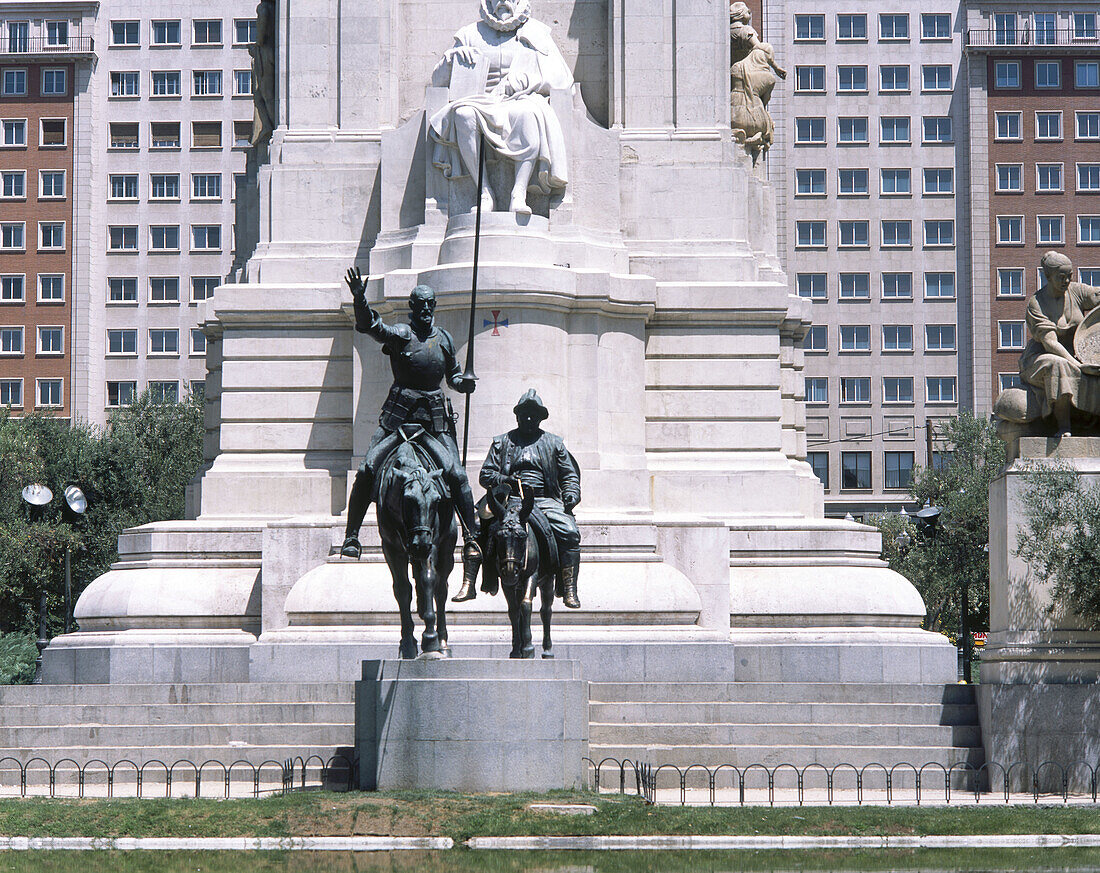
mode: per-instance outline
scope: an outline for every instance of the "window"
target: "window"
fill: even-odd
[[[882,332],[883,352],[911,352],[913,348],[913,329],[911,325],[883,325]]]
[[[107,381],[107,408],[127,407],[133,404],[136,397],[136,382],[132,381]]]
[[[152,21],[153,45],[166,46],[178,46],[181,42],[181,30],[180,21],[176,20],[172,21]]]
[[[1034,41],[1036,45],[1053,45],[1057,43],[1057,16],[1053,13],[1034,13]]]
[[[180,196],[180,180],[178,174],[153,174],[151,178],[150,200],[178,200]]]
[[[190,355],[205,355],[206,351],[206,337],[201,328],[192,328],[190,332]]]
[[[924,143],[953,143],[952,119],[948,116],[924,116],[922,122]]]
[[[829,457],[828,452],[807,452],[807,461],[810,465],[813,472],[819,479],[826,489],[829,487]]]
[[[823,352],[827,351],[827,327],[824,325],[813,325],[808,330],[803,340],[803,350],[809,352]]]
[[[1061,65],[1060,61],[1035,61],[1035,84],[1037,88],[1044,88],[1051,89],[1060,88],[1061,84]]]
[[[819,41],[824,40],[824,16],[819,14],[795,14],[795,41]]]
[[[24,353],[24,327],[20,326],[7,326],[5,327],[0,327],[0,355],[19,356]]]
[[[951,91],[952,73],[951,65],[923,65],[922,70],[922,91]]]
[[[940,39],[951,39],[951,15],[946,13],[923,13],[921,17],[922,29],[921,38],[925,40]]]
[[[879,40],[909,40],[909,19],[908,14],[879,14]]]
[[[883,403],[912,403],[914,398],[913,383],[913,377],[883,377]]]
[[[149,355],[179,355],[178,329],[149,329]]]
[[[997,289],[998,296],[1005,297],[1024,297],[1024,291],[1023,283],[1024,275],[1023,269],[1015,268],[998,268],[997,273],[998,284]]]
[[[136,46],[140,44],[139,29],[139,21],[112,21],[110,26],[111,40],[111,45],[116,47],[127,46]]]
[[[914,452],[884,452],[885,477],[884,484],[886,489],[907,489],[911,481],[914,464]]]
[[[150,381],[148,386],[149,394],[154,403],[178,403],[179,397],[179,387],[177,381]]]
[[[796,173],[796,195],[801,196],[822,195],[826,194],[825,185],[825,169],[798,169]]]
[[[192,225],[192,250],[206,250],[215,251],[221,249],[221,225]]]
[[[865,220],[843,220],[838,223],[839,231],[839,247],[856,247],[865,248],[869,246],[869,222]]]
[[[954,220],[924,220],[924,245],[929,247],[938,246],[954,246]]]
[[[110,75],[110,97],[123,98],[138,97],[140,92],[140,74],[136,71],[112,71]]]
[[[796,278],[796,287],[798,296],[809,299],[823,300],[827,298],[827,288],[826,273],[799,273]]]
[[[193,96],[222,96],[222,72],[218,70],[198,70],[193,72]]]
[[[234,137],[233,148],[247,148],[251,145],[252,129],[252,121],[233,121],[233,130]]]
[[[1023,388],[1022,379],[1018,373],[1000,373],[999,378],[1000,391],[1003,391],[1014,388]]]
[[[155,225],[150,227],[150,247],[152,251],[179,251],[179,228],[177,225],[165,226]]]
[[[842,489],[861,489],[865,490],[871,488],[871,452],[841,452],[842,479],[841,484]]]
[[[137,303],[137,277],[112,277],[108,280],[108,303]]]
[[[68,21],[62,20],[46,21],[46,43],[48,47],[60,47],[69,45],[68,30]]]
[[[21,250],[25,249],[25,222],[0,222],[0,249],[7,250]]]
[[[1054,192],[1061,192],[1063,189],[1063,166],[1060,164],[1036,164],[1037,180],[1037,191],[1045,193]]]
[[[0,405],[15,407],[22,407],[23,403],[22,391],[23,387],[23,379],[5,379],[0,381]]]
[[[191,297],[192,302],[199,302],[211,298],[216,288],[221,282],[220,278],[216,277],[192,277],[191,282],[192,288]]]
[[[180,149],[180,122],[151,122],[151,149]]]
[[[865,144],[869,141],[868,128],[868,119],[864,117],[843,117],[838,119],[839,134],[838,139],[839,143],[858,144]]]
[[[189,395],[196,398],[201,401],[205,398],[205,380],[193,380],[187,384]]]
[[[1100,87],[1100,63],[1093,61],[1077,61],[1075,64],[1075,87],[1081,89],[1094,89]]]
[[[137,227],[132,225],[126,226],[108,226],[108,246],[110,251],[124,251],[135,252],[138,250],[137,239]]]
[[[841,403],[849,404],[856,403],[870,403],[870,377],[842,377],[840,381],[841,385]]]
[[[1095,192],[1100,191],[1100,164],[1086,164],[1082,163],[1077,165],[1077,190],[1081,192]]]
[[[0,303],[21,303],[25,301],[25,277],[22,275],[4,275],[0,277]]]
[[[910,220],[882,220],[881,225],[881,246],[886,247],[902,247],[912,245],[911,224]]]
[[[1059,110],[1054,112],[1036,112],[1036,140],[1060,140],[1062,137],[1062,114]]]
[[[221,20],[197,20],[193,22],[193,31],[194,35],[193,42],[194,45],[216,45],[222,43],[222,24]]]
[[[138,176],[134,174],[111,174],[109,178],[110,200],[135,200],[139,198],[138,187]]]
[[[838,77],[837,82],[837,92],[866,92],[868,88],[868,75],[866,66],[844,65],[837,68]]]
[[[27,92],[27,71],[24,69],[4,69],[0,78],[0,93],[4,96],[25,96]]]
[[[1078,244],[1093,244],[1100,243],[1100,216],[1078,216]]]
[[[107,329],[107,355],[125,355],[132,356],[136,355],[136,339],[137,333],[136,329]]]
[[[1092,12],[1086,13],[1073,13],[1074,35],[1074,39],[1093,40],[1097,38],[1096,17],[1096,13]]]
[[[37,407],[59,407],[63,405],[62,392],[63,380],[59,379],[36,379],[38,397],[37,402]]]
[[[257,36],[257,21],[254,19],[238,19],[234,21],[234,45],[246,45],[255,43]]]
[[[1019,89],[1021,86],[1020,67],[1020,62],[1016,61],[997,61],[994,66],[994,77],[995,87],[999,89]]]
[[[66,143],[66,119],[41,119],[40,124],[40,148],[64,146]]]
[[[1083,112],[1079,111],[1075,113],[1076,123],[1076,138],[1084,140],[1093,140],[1100,139],[1100,112]]]
[[[881,277],[882,285],[882,298],[890,300],[912,299],[912,274],[907,272],[884,272]]]
[[[152,76],[152,97],[181,97],[181,71],[153,71]]]
[[[807,403],[828,403],[828,379],[825,377],[807,377],[805,380],[805,395]]]
[[[886,195],[911,195],[911,171],[907,168],[897,168],[895,169],[881,169],[881,194]]]
[[[1002,350],[1023,350],[1025,343],[1025,336],[1024,321],[1000,321],[998,325],[998,348]]]
[[[1022,192],[1022,164],[996,164],[996,191],[1002,193]]]
[[[910,87],[909,80],[909,65],[885,65],[880,67],[880,92],[901,92],[908,91]]]
[[[39,174],[39,199],[59,198],[63,198],[66,192],[65,177],[65,171],[49,170],[42,170]]]
[[[796,66],[795,84],[797,92],[819,92],[825,90],[825,72],[823,66]]]
[[[152,277],[150,281],[150,303],[170,303],[174,304],[179,302],[179,277]]]
[[[870,282],[868,273],[841,273],[839,277],[839,295],[841,300],[870,300]]]
[[[26,120],[3,120],[3,145],[9,147],[26,147]]]
[[[194,121],[192,125],[192,148],[221,148],[221,122],[202,122]]]
[[[924,298],[943,299],[955,299],[955,274],[951,272],[926,272],[924,276],[925,287]]]
[[[997,243],[1004,245],[1023,245],[1023,216],[997,216]]]
[[[42,96],[58,96],[66,94],[67,90],[66,69],[45,69],[42,71],[41,86],[41,92]]]
[[[926,377],[926,395],[928,403],[956,403],[956,377]]]
[[[65,222],[39,222],[39,250],[57,250],[64,249],[65,243]]]
[[[251,70],[246,69],[244,70],[234,70],[234,96],[252,96],[253,92],[252,83],[252,75]],[[824,68],[822,68],[822,83],[820,91],[824,89]]]
[[[825,144],[825,118],[796,118],[795,144]]]
[[[111,122],[109,126],[109,148],[114,149],[137,149],[139,145],[139,132],[137,123],[123,123]]]
[[[923,172],[924,184],[923,190],[925,195],[949,195],[953,193],[953,168],[925,168]]]
[[[841,325],[839,329],[841,352],[870,352],[870,325]]]
[[[1085,284],[1093,286],[1100,286],[1100,268],[1079,268],[1079,281]]]
[[[940,325],[927,325],[925,329],[926,335],[925,351],[938,352],[956,351],[956,327],[952,324],[942,324]]]
[[[59,326],[39,326],[37,330],[37,355],[60,355],[64,353],[63,342],[63,328]]]
[[[864,168],[848,168],[838,170],[839,184],[839,194],[847,196],[860,196],[869,194],[868,170]]]
[[[1037,216],[1038,243],[1042,244],[1060,244],[1064,243],[1064,217],[1059,215],[1057,216]]]
[[[192,199],[203,199],[216,200],[221,199],[221,174],[192,174]]]
[[[996,134],[996,140],[1018,140],[1022,139],[1021,128],[1021,119],[1022,113],[1018,112],[998,112],[995,114]]]
[[[21,170],[16,171],[5,171],[0,174],[0,195],[5,199],[24,199],[26,196],[26,172]]]
[[[837,40],[867,40],[867,22],[865,14],[842,14],[837,16],[838,33]]]
[[[880,119],[880,142],[884,144],[907,144],[911,141],[910,128],[910,119],[907,115],[898,117],[884,117]]]
[[[43,303],[60,303],[64,301],[64,274],[38,274],[38,302]]]
[[[826,243],[826,221],[796,221],[796,247],[824,247]]]

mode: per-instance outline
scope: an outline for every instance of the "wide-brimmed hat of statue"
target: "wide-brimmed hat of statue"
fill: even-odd
[[[534,410],[539,421],[544,421],[549,417],[549,413],[536,391],[532,388],[527,391],[519,400],[512,410],[518,416],[522,410]]]

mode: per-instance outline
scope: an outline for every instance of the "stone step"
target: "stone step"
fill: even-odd
[[[200,703],[54,704],[50,705],[8,704],[0,706],[0,728],[38,727],[46,723],[54,725],[223,725],[233,723],[258,724],[324,723],[354,725],[354,703],[303,702]]]
[[[674,745],[596,744],[590,745],[590,758],[597,762],[607,758],[648,763],[655,767],[667,764],[682,768],[695,764],[713,768],[724,764],[744,768],[753,764],[762,764],[770,768],[783,764],[791,764],[800,768],[813,764],[820,764],[830,769],[842,763],[860,768],[877,763],[888,768],[901,764],[911,764],[918,769],[930,762],[946,767],[964,762],[978,768],[985,761],[981,747],[837,745],[791,745],[781,746],[745,744],[700,746],[696,745]],[[934,766],[925,772],[939,772]],[[605,765],[605,771],[610,773],[610,765]]]
[[[193,703],[253,703],[354,702],[354,682],[333,682],[328,683],[204,683],[56,685],[0,686],[0,706],[24,704],[37,706],[99,704],[103,705]]]
[[[11,774],[20,772],[17,764],[30,764],[29,769],[45,769],[44,765],[31,761],[37,757],[65,769],[74,769],[94,761],[104,762],[108,765],[129,761],[140,766],[145,763],[158,761],[170,766],[178,761],[189,761],[199,766],[206,761],[219,762],[227,766],[237,761],[244,761],[256,766],[264,762],[273,761],[281,765],[286,760],[316,756],[327,762],[331,757],[342,756],[350,760],[353,756],[353,749],[347,744],[240,744],[230,745],[194,745],[90,746],[82,745],[30,749],[24,748],[0,748],[0,784],[10,784]],[[209,772],[221,773],[220,769],[212,766]],[[63,761],[75,761],[76,765],[59,763]],[[185,766],[182,772],[194,772]],[[176,774],[182,771],[177,767]]]
[[[906,703],[881,703],[858,708],[846,703],[805,703],[684,701],[677,702],[590,702],[590,720],[594,723],[637,723],[666,724],[684,722],[720,724],[728,723],[749,724],[804,723],[821,725],[850,723],[857,718],[869,724],[974,725],[978,723],[977,706],[970,704]]]
[[[829,724],[728,724],[694,723],[666,724],[609,724],[591,723],[590,728],[590,744],[623,744],[649,746],[672,744],[679,746],[773,745],[780,746],[904,746],[919,747],[976,746],[981,742],[980,730],[977,726]]]
[[[617,683],[591,682],[590,699],[594,702],[733,702],[760,703],[835,703],[847,705],[899,703],[904,704],[953,704],[974,705],[974,688],[964,685],[894,684],[876,683],[856,684],[834,683],[778,683],[756,682],[710,683]]]
[[[354,726],[348,723],[328,724],[293,723],[197,725],[150,724],[96,724],[62,725],[46,722],[35,727],[0,727],[0,747],[15,749],[34,749],[48,757],[57,757],[53,750],[72,747],[99,748],[137,748],[151,746],[229,747],[236,744],[252,746],[285,745],[293,741],[302,746],[322,746],[351,745],[354,741]]]

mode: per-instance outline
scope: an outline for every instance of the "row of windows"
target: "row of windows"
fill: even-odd
[[[838,329],[839,337],[839,352],[844,353],[870,353],[872,325],[857,325],[840,325]],[[882,342],[881,351],[885,353],[901,352],[908,353],[914,351],[914,330],[912,325],[893,324],[881,326]],[[925,326],[925,352],[956,352],[956,328],[954,324],[933,324]],[[803,341],[803,349],[808,352],[828,352],[828,327],[824,325],[812,325]]]
[[[1065,81],[1069,81],[1068,77],[1063,75],[1064,65],[1071,61],[1055,60],[1037,60],[1033,62],[1034,87],[1040,89],[1061,89]],[[1023,88],[1022,65],[1021,61],[995,61],[994,66],[994,87],[1001,90],[1017,90]],[[1073,88],[1083,90],[1100,88],[1100,61],[1089,61],[1073,60]]]
[[[881,402],[885,404],[914,404],[914,376],[883,376]],[[839,381],[840,389],[840,402],[846,404],[867,404],[871,402],[871,377],[841,377]],[[930,403],[955,402],[955,377],[927,377],[925,381],[926,400]],[[826,377],[806,377],[805,382],[805,397],[808,404],[828,404],[830,379]]]
[[[180,351],[179,342],[179,330],[175,328],[153,328],[148,330],[147,354],[151,356],[178,356]],[[119,357],[136,357],[138,330],[129,328],[122,329],[108,329],[106,333],[106,352],[108,356]],[[204,355],[206,351],[206,339],[201,328],[195,328],[190,330],[190,355]]]
[[[889,116],[879,118],[879,143],[886,145],[907,145],[912,143],[911,120],[910,116]],[[865,116],[837,117],[837,143],[843,145],[869,145],[870,119]],[[826,145],[826,117],[799,117],[795,119],[795,145]],[[922,144],[948,144],[954,142],[952,119],[948,116],[924,116],[922,120]]]
[[[838,94],[864,94],[868,92],[868,67],[864,65],[837,65],[835,76],[835,89]],[[827,90],[825,65],[798,65],[795,69],[795,92],[805,94],[823,94]],[[879,65],[878,88],[879,93],[907,92],[911,90],[909,65]],[[921,91],[926,92],[950,92],[953,87],[952,65],[921,65]]]
[[[30,21],[7,21],[5,26],[6,36],[6,53],[25,53],[29,50],[30,40]],[[45,20],[42,25],[40,31],[45,37],[45,48],[50,49],[61,49],[69,46],[70,27],[68,20]]]
[[[38,251],[60,251],[65,249],[65,221],[43,221],[38,223]],[[20,221],[13,222],[0,222],[0,251],[26,251],[26,222]]]
[[[63,199],[66,195],[66,170],[39,170],[37,200],[54,200]],[[0,199],[18,199],[22,200],[27,198],[27,172],[23,170],[5,170],[0,172]]]
[[[36,400],[35,405],[39,408],[59,407],[63,405],[63,379],[37,379],[35,389]],[[23,378],[15,379],[0,379],[0,406],[6,406],[20,408],[24,406]]]
[[[38,292],[37,299],[38,303],[53,304],[63,303],[65,298],[65,275],[54,273],[41,273],[37,275]],[[26,276],[22,274],[0,274],[0,304],[20,304],[26,302]]]
[[[908,272],[883,272],[880,277],[881,299],[886,300],[911,300],[913,296],[913,274]],[[840,300],[856,301],[870,299],[870,274],[865,272],[843,272],[837,277]],[[926,272],[924,276],[924,298],[934,300],[951,300],[956,297],[955,274],[951,272]],[[799,296],[820,302],[829,299],[827,273],[798,273],[796,277],[796,289]]]
[[[222,173],[217,173],[191,173],[190,200],[222,200]],[[164,174],[156,173],[149,176],[149,200],[179,200],[181,196],[181,183],[179,174]],[[135,174],[110,174],[108,178],[108,199],[112,201],[130,201],[139,199],[139,176]],[[244,184],[246,174],[234,174],[234,183],[235,189]]]
[[[195,252],[220,251],[222,247],[222,229],[220,225],[195,224],[190,226],[190,251]],[[150,251],[165,251],[176,252],[180,251],[180,225],[149,225],[148,247]],[[134,253],[138,252],[138,225],[109,225],[107,231],[108,251]]]
[[[908,13],[881,13],[878,17],[878,37],[880,41],[910,40],[910,19]],[[952,35],[951,15],[947,13],[921,13],[920,18],[920,40],[950,40]],[[866,41],[868,37],[867,14],[837,14],[836,19],[836,40]],[[824,14],[796,14],[795,19],[795,41],[822,41],[826,39]]]
[[[1063,114],[1061,110],[1044,110],[1034,112],[1035,124],[1034,141],[1059,141],[1063,139]],[[995,140],[1000,141],[1023,141],[1022,113],[1017,111],[995,112]],[[1100,111],[1075,111],[1075,139],[1081,141],[1100,140]]]
[[[1065,244],[1065,215],[1040,215],[1035,218],[1036,224],[1035,245],[1056,245]],[[1025,245],[1025,220],[1023,215],[997,215],[996,220],[996,241],[998,245]],[[1100,216],[1078,215],[1077,220],[1077,231],[1076,244],[1081,245],[1093,245],[1100,244]]]
[[[912,170],[908,168],[882,168],[879,173],[879,193],[884,196],[907,196],[912,194]],[[842,196],[868,196],[870,174],[868,168],[842,168],[837,171],[837,195]],[[795,196],[826,196],[828,192],[826,182],[827,171],[823,168],[796,169]],[[928,195],[950,195],[954,193],[954,177],[953,168],[924,168],[923,173],[923,194]]]
[[[1024,297],[1026,292],[1024,285],[1025,269],[1021,267],[1004,267],[996,269],[997,281],[997,296],[1002,297]],[[1100,286],[1100,267],[1078,267],[1079,281],[1087,285]],[[1036,269],[1036,289],[1045,284],[1045,276],[1041,267]]]
[[[837,247],[842,248],[870,248],[870,222],[866,220],[839,220],[837,224]],[[880,239],[879,244],[881,248],[900,248],[912,246],[912,220],[881,220],[880,225]],[[955,244],[954,221],[949,219],[929,219],[923,221],[923,246],[928,247],[949,247]],[[826,221],[822,220],[796,221],[796,246],[800,248],[823,248],[827,246]]]
[[[152,304],[174,304],[180,302],[180,276],[165,276],[149,278],[148,302]],[[138,300],[138,277],[110,277],[107,281],[107,302],[113,304],[136,304]],[[190,302],[196,303],[209,299],[222,280],[218,277],[210,276],[192,276],[190,280]]]
[[[1016,12],[994,13],[994,22],[995,43],[999,45],[1017,45],[1018,30],[1024,44],[1033,43],[1037,45],[1058,45],[1059,24],[1058,13],[1035,12],[1030,18],[1026,12],[1020,14],[1023,19],[1019,19]],[[1074,39],[1091,41],[1097,39],[1097,16],[1095,12],[1072,12],[1065,21],[1070,27]]]
[[[64,354],[64,328],[60,326],[38,326],[36,330],[37,334],[36,354],[40,356],[58,356]],[[0,326],[0,356],[10,357],[17,356],[23,356],[25,352],[24,342],[25,328],[21,326]]]
[[[181,148],[181,122],[151,122],[149,126],[149,150],[175,150]],[[222,121],[193,121],[191,125],[191,149],[220,149],[222,145]],[[138,122],[111,122],[109,126],[109,149],[127,150],[140,148],[140,127]],[[252,121],[233,121],[233,148],[247,148],[250,144],[252,132]]]
[[[223,97],[223,70],[196,70],[191,72],[191,97]],[[155,71],[151,72],[150,95],[159,98],[182,97],[182,73],[178,70],[166,71]],[[115,98],[137,98],[141,97],[140,80],[141,74],[137,71],[112,71],[110,75],[110,97]],[[233,96],[242,97],[253,96],[251,69],[232,70]]]
[[[191,22],[192,46],[217,46],[223,44],[223,22],[219,19],[196,19]],[[152,46],[175,47],[181,46],[182,30],[182,20],[157,20],[151,22],[149,40]],[[140,29],[141,22],[134,20],[115,20],[110,22],[110,46],[133,48],[141,45]],[[233,45],[248,45],[256,42],[257,26],[255,19],[233,19]]]
[[[841,488],[848,490],[870,490],[872,486],[872,452],[841,452]],[[911,480],[914,466],[914,452],[884,452],[884,488],[888,490],[899,490],[908,488]],[[826,489],[830,488],[829,463],[829,452],[807,452],[807,460],[813,470]]]
[[[137,381],[107,381],[106,386],[106,407],[112,408],[131,406],[137,398]],[[154,402],[163,403],[178,403],[180,398],[180,385],[178,381],[172,380],[165,381],[159,380],[150,380],[147,386],[150,396]],[[203,395],[205,388],[205,381],[193,381],[188,384],[188,388],[192,394]]]
[[[18,97],[33,96],[28,94],[29,78],[27,68],[2,68],[0,72],[0,97]],[[67,92],[67,70],[63,68],[46,68],[41,71],[39,82],[39,96],[43,97],[64,96]]]
[[[67,119],[61,118],[43,118],[39,120],[38,133],[39,137],[38,142],[38,148],[52,148],[63,147],[67,145]],[[0,147],[15,148],[28,148],[28,119],[1,119],[0,124],[2,131],[2,138],[0,138]]]
[[[1064,193],[1064,163],[1057,163],[1038,163],[1034,164],[1035,193]],[[1020,163],[997,163],[995,167],[995,192],[1000,193],[1024,193],[1024,165]],[[1100,163],[1077,163],[1075,169],[1076,191],[1080,193],[1100,193]]]

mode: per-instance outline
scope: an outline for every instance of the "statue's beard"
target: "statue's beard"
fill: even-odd
[[[494,4],[494,0],[481,0],[481,18],[490,27],[499,32],[512,32],[517,30],[526,23],[530,15],[530,5],[529,0],[523,0],[516,4],[516,11],[505,17],[501,17],[490,9],[490,4]]]

